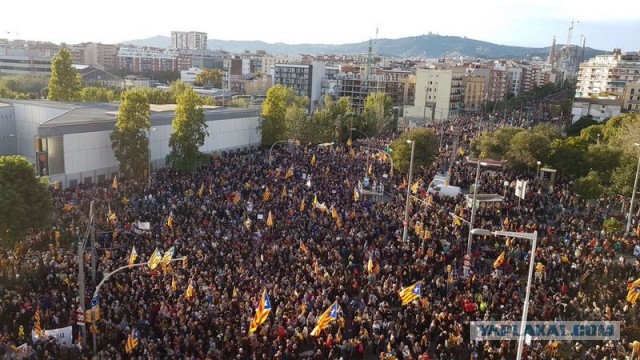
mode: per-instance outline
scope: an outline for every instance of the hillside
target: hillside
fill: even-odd
[[[533,56],[547,57],[550,47],[539,48],[501,45],[457,36],[444,36],[430,34],[396,39],[378,39],[374,47],[376,53],[384,56],[411,57],[437,57],[459,55],[489,58],[523,58]],[[208,39],[208,49],[220,49],[235,53],[239,53],[248,50],[252,51],[263,50],[271,54],[297,55],[302,54],[335,54],[339,55],[364,53],[368,51],[368,41],[356,43],[335,45],[329,44],[300,44],[268,43],[261,41],[243,41]],[[170,38],[165,36],[155,36],[147,39],[124,41],[123,44],[131,44],[139,46],[168,47],[170,43]],[[585,59],[609,52],[590,48],[585,48]],[[557,45],[559,49],[563,45]]]

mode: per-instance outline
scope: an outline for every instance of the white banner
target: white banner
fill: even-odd
[[[151,222],[142,222],[138,221],[137,226],[137,228],[141,230],[145,230],[149,231],[151,230],[150,223]]]
[[[527,181],[519,180],[517,180],[515,190],[515,195],[521,199],[525,199],[527,185]]]
[[[45,330],[45,337],[47,338],[51,337],[55,338],[57,343],[69,347],[73,346],[72,331],[72,326],[67,326],[69,327],[55,329]],[[32,332],[32,338],[33,344],[42,339],[37,336],[34,329]]]
[[[26,343],[23,343],[23,344],[16,348],[16,358],[19,359],[24,359],[36,354],[34,350]]]

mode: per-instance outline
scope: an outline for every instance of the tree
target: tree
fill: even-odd
[[[100,103],[111,102],[115,100],[116,96],[114,91],[106,88],[98,87],[83,87],[80,92],[80,100],[83,102],[89,102]]]
[[[508,150],[505,157],[508,162],[508,166],[513,169],[524,170],[535,168],[537,165],[537,161],[545,162],[548,158],[550,141],[546,136],[536,133],[527,131],[523,131],[514,135],[509,144]]]
[[[220,69],[214,69],[204,68],[196,77],[195,84],[198,86],[210,86],[214,88],[222,88],[222,80],[223,74]]]
[[[603,192],[604,188],[601,184],[600,178],[597,172],[592,170],[587,175],[576,180],[575,184],[573,188],[574,192],[586,200],[593,199],[598,199]]]
[[[544,124],[539,124],[534,127],[531,131],[533,133],[541,135],[545,137],[550,141],[552,141],[560,137],[560,133],[559,129],[555,126],[551,124],[547,123],[542,123]]]
[[[133,89],[124,93],[122,99],[118,112],[115,129],[110,136],[115,157],[119,161],[120,169],[124,176],[130,177],[139,176],[144,176],[148,168],[149,160],[149,140],[146,131],[150,130],[150,110],[148,101],[144,91]]]
[[[299,106],[307,109],[309,98],[297,96],[292,88],[289,88],[279,84],[272,87],[268,90],[266,98],[262,105],[261,123],[258,128],[261,133],[263,146],[269,146],[278,141],[287,139],[288,133],[285,118],[287,108],[294,106]]]
[[[29,230],[43,227],[50,223],[53,209],[53,200],[48,188],[48,181],[46,177],[37,178],[34,166],[21,156],[1,156],[0,161],[0,244],[9,245],[26,234]]]
[[[391,145],[394,168],[403,173],[408,173],[411,157],[411,149],[412,145],[407,143],[407,139],[415,141],[414,160],[414,169],[424,166],[428,166],[432,164],[438,154],[439,145],[437,137],[432,130],[423,128],[409,131],[402,134],[399,139],[393,141]]]
[[[568,136],[578,136],[582,130],[590,126],[599,124],[591,115],[587,115],[582,117],[574,123],[570,125],[566,128],[566,132]]]
[[[61,48],[57,56],[52,59],[51,66],[52,73],[49,80],[48,91],[48,99],[55,101],[77,101],[80,97],[81,79],[76,69],[72,67],[72,60],[71,55],[68,50]]]
[[[603,134],[604,134],[604,125],[592,125],[588,127],[581,130],[579,136],[589,143],[595,143],[599,141],[605,141]]]
[[[207,157],[198,150],[203,145],[208,134],[201,99],[195,92],[193,88],[189,87],[177,97],[176,117],[173,121],[173,132],[170,137],[169,144],[171,151],[167,158],[167,163],[172,167],[183,173],[191,174],[195,172],[196,168],[206,162]]]
[[[484,132],[477,138],[472,141],[471,148],[472,151],[479,155],[480,158],[487,159],[494,159],[498,160],[505,159],[511,140],[516,134],[525,131],[524,129],[511,127],[504,127],[506,128],[501,128],[492,133]]]
[[[299,140],[303,142],[311,141],[311,139],[306,139],[307,136],[311,134],[305,130],[309,129],[307,118],[307,113],[306,109],[302,107],[297,105],[292,106],[287,108],[285,114],[285,123],[287,128],[288,138]]]
[[[9,91],[16,93],[21,94],[21,97],[36,99],[42,97],[43,92],[47,88],[49,80],[49,76],[35,75],[12,75],[8,76],[4,76],[0,77],[0,88],[4,86]]]
[[[620,166],[620,164],[622,153],[619,149],[603,145],[590,145],[586,154],[586,159],[588,160],[589,168],[597,172],[600,176],[601,182],[608,183],[610,180],[611,175],[613,171]]]
[[[560,175],[567,176],[577,177],[585,175],[589,168],[589,166],[586,155],[588,144],[585,140],[579,137],[571,137],[567,139],[557,139],[551,142],[549,150],[549,162],[552,167],[557,170]]]
[[[612,196],[622,195],[625,196],[631,196],[638,164],[638,157],[627,154],[624,154],[621,158],[619,165],[611,174],[610,185],[607,189],[608,194]]]
[[[388,94],[380,92],[376,92],[368,95],[364,102],[363,113],[364,118],[371,124],[374,130],[374,134],[378,134],[394,130],[391,125],[392,107],[393,102],[391,98]]]

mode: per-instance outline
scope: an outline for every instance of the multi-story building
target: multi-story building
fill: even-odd
[[[224,60],[230,57],[227,52],[220,51],[198,50],[189,50],[187,51],[181,51],[181,55],[183,54],[188,55],[191,59],[191,67],[196,67],[202,69],[215,69],[224,70]]]
[[[507,67],[507,71],[508,81],[507,95],[516,97],[520,95],[523,91],[522,92],[523,78],[523,68],[519,66],[513,66],[516,64],[512,64]]]
[[[464,68],[440,68],[418,69],[416,73],[415,101],[414,106],[405,108],[405,116],[410,117],[427,119],[433,121],[442,121],[451,117],[459,115],[462,109],[464,90]]]
[[[101,69],[113,69],[117,68],[119,63],[118,54],[119,46],[117,45],[94,43],[88,43],[84,48],[84,60],[83,64],[94,66]]]
[[[340,67],[332,65],[325,65],[325,75],[322,81],[321,90],[321,95],[324,99],[324,96],[329,95],[333,98],[337,98],[337,77],[340,72]]]
[[[120,68],[130,70],[134,72],[167,71],[177,71],[177,53],[160,49],[134,48],[123,47],[119,49],[118,53],[119,65]]]
[[[171,41],[170,48],[173,49],[205,50],[207,49],[207,33],[201,32],[191,31],[187,32],[179,31],[171,31]]]
[[[1,47],[0,50],[0,75],[7,74],[34,75],[51,75],[51,62],[53,55],[50,51],[46,51],[22,49],[17,49]]]
[[[640,82],[627,82],[625,85],[623,105],[623,108],[625,111],[640,112]]]
[[[309,111],[312,112],[321,103],[322,97],[321,87],[325,72],[325,64],[320,62],[313,62],[310,64],[275,64],[274,71],[272,76],[274,85],[279,84],[294,89],[297,95],[301,96],[305,96],[309,98]]]
[[[377,92],[384,92],[384,83],[378,79],[376,75],[369,76],[368,80],[364,80],[362,73],[342,72],[336,75],[336,91],[334,92],[338,98],[343,97],[349,97],[351,100],[353,109],[357,111],[363,111],[365,100],[369,94]]]
[[[585,98],[589,97],[618,98],[623,96],[626,83],[640,81],[640,55],[637,53],[629,53],[623,54],[619,49],[615,49],[612,55],[600,55],[580,64],[580,68],[575,96]]]
[[[508,93],[509,85],[509,74],[505,65],[496,64],[492,69],[490,69],[488,85],[488,92],[487,99],[490,101],[499,101],[505,99]]]
[[[393,69],[377,69],[374,76],[377,81],[383,81],[383,92],[390,96],[394,106],[402,107],[401,106],[413,104],[415,100],[415,92],[416,78],[412,71]]]
[[[465,75],[464,109],[464,110],[477,112],[481,111],[483,103],[486,98],[484,89],[486,80],[485,77],[475,74]]]
[[[85,54],[86,44],[77,44],[73,45],[69,45],[66,47],[70,54],[72,58],[72,63],[75,64],[86,64]]]
[[[294,61],[291,57],[285,56],[263,56],[261,60],[262,63],[261,67],[262,71],[262,73],[271,73],[271,72],[273,68],[276,64],[285,64],[290,63]]]

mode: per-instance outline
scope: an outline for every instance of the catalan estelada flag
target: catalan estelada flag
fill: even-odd
[[[399,187],[398,185],[398,189],[405,189],[407,186],[407,182],[406,178],[404,178],[402,183]]]
[[[294,167],[290,167],[285,175],[285,180],[287,180],[293,176],[294,175],[293,168]]]
[[[35,323],[34,330],[36,331],[36,335],[39,337],[41,337],[44,335],[41,326],[41,320],[40,311],[40,307],[38,306],[35,313],[34,317],[35,319]]]
[[[355,188],[354,187],[354,192],[353,197],[355,202],[358,202],[359,201],[360,195],[357,189]]]
[[[257,309],[253,320],[250,325],[249,332],[254,333],[259,326],[265,322],[271,310],[271,306],[270,301],[266,292],[266,289],[264,289]]]
[[[369,274],[372,274],[374,270],[374,265],[372,259],[372,258],[370,255],[367,265],[367,270]]]
[[[313,156],[312,154],[311,162],[311,166],[315,166],[316,162],[316,158],[315,153]]]
[[[157,248],[153,253],[148,261],[148,262],[147,266],[152,270],[153,270],[159,265],[163,258],[161,253]]]
[[[504,264],[506,255],[504,251],[503,251],[496,260],[495,259],[493,266],[495,270]]]
[[[303,243],[301,239],[300,244],[300,248],[306,255],[308,252],[308,250],[304,243]]]
[[[189,300],[194,296],[194,290],[192,281],[190,281],[188,287],[186,291],[185,297],[188,301]]]
[[[305,208],[305,199],[302,199],[301,203],[300,204],[300,212],[303,212]]]
[[[175,252],[175,247],[171,247],[163,256],[161,261],[163,265],[163,266],[167,266],[170,262],[172,259]]]
[[[628,287],[627,301],[628,301],[634,305],[637,300],[639,296],[640,298],[640,278],[629,284]]]
[[[417,283],[402,289],[399,293],[403,305],[406,305],[410,303],[414,300],[420,297],[421,295],[420,283],[418,281]]]
[[[132,353],[134,349],[138,346],[139,342],[139,334],[137,330],[133,329],[127,340],[127,341],[125,345],[125,350],[127,354],[128,354]]]
[[[459,217],[453,214],[450,214],[450,216],[453,220],[456,225],[461,226],[462,224],[462,222]]]
[[[130,255],[129,262],[129,267],[133,267],[131,266],[135,263],[135,259],[136,261],[138,255],[136,250],[134,245],[133,247]]]
[[[174,215],[170,214],[168,219],[167,222],[167,226],[173,230],[173,216]]]
[[[171,286],[172,291],[177,291],[177,283],[175,279],[175,275],[172,275],[172,279]]]
[[[271,193],[269,189],[270,188],[266,188],[264,193],[263,196],[263,201],[265,201],[265,202],[270,200],[271,196]]]
[[[328,327],[331,322],[336,320],[337,318],[338,306],[336,301],[317,319],[317,325],[312,331],[310,335],[313,336],[319,336],[321,331]]]
[[[236,193],[233,199],[233,204],[236,205],[238,204],[241,199],[241,196],[239,192],[236,192]]]
[[[68,211],[72,210],[75,206],[75,205],[74,201],[70,201],[69,203],[65,204],[65,206],[63,208],[64,211]]]
[[[118,188],[118,184],[117,175],[114,175],[114,177],[112,183],[112,188],[115,190],[119,189]]]

